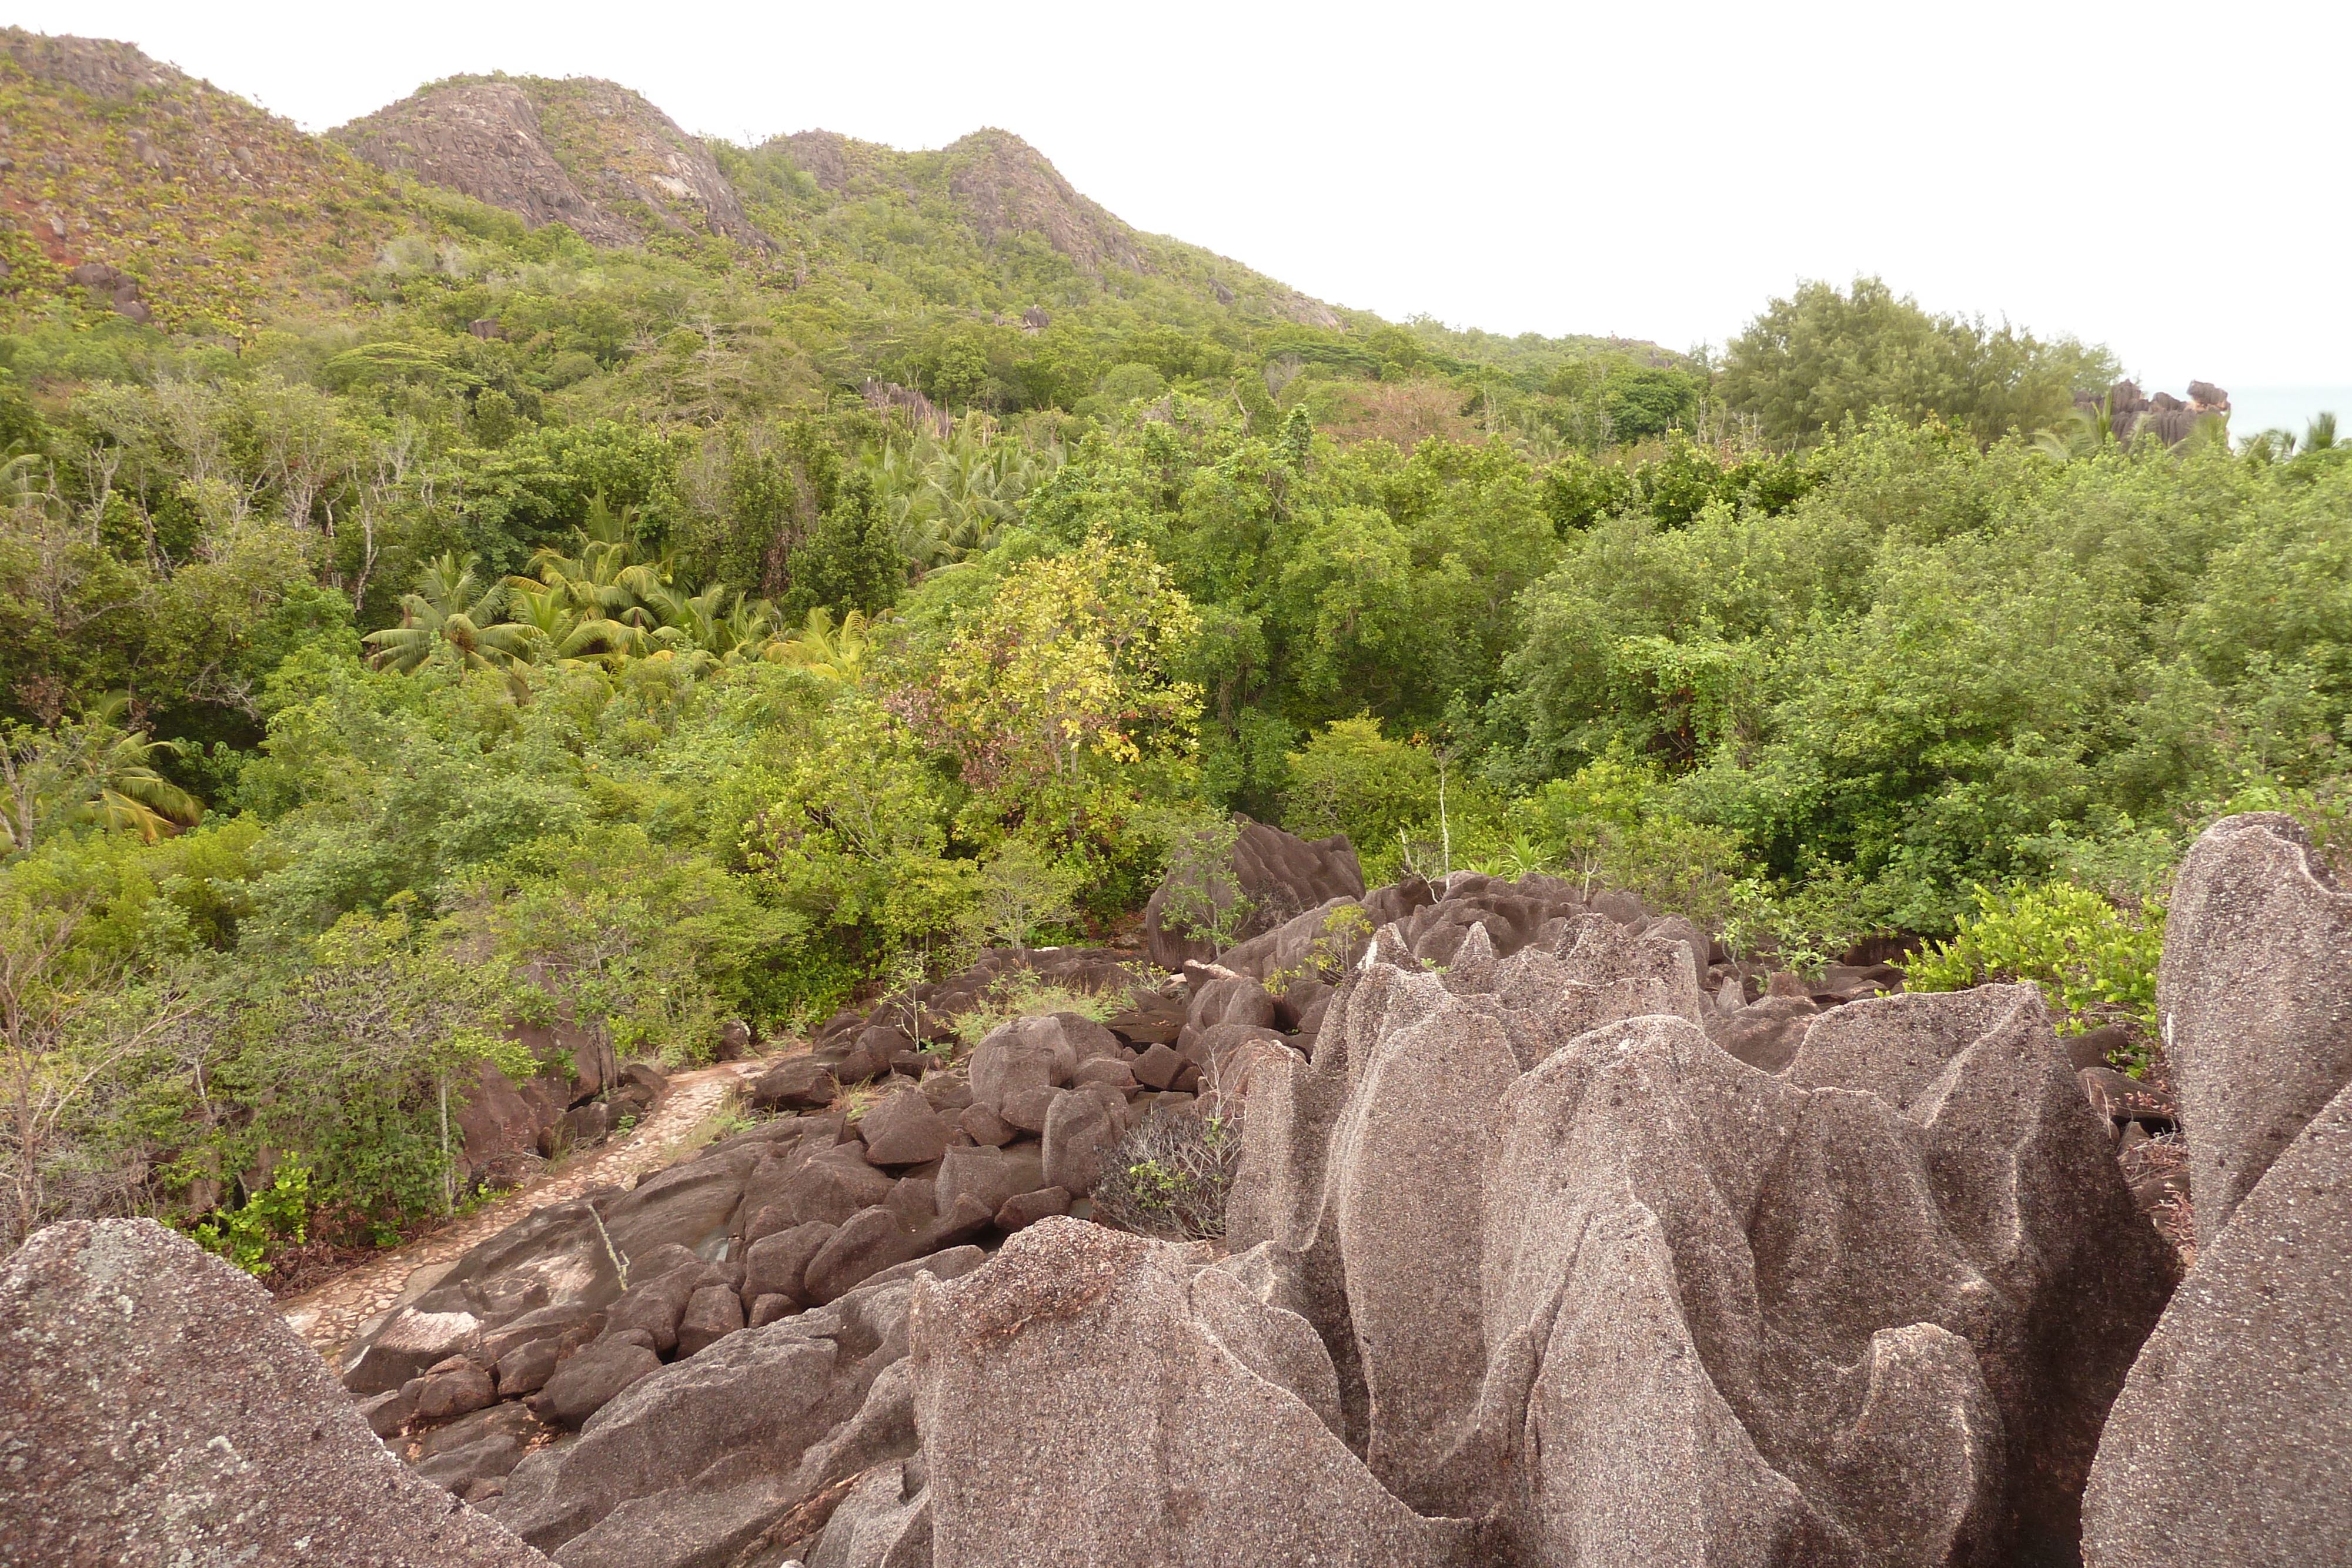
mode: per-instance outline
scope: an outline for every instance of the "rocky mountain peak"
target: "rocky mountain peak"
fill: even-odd
[[[711,234],[766,250],[772,243],[749,221],[737,193],[704,145],[642,96],[611,82],[593,78],[552,79],[500,76],[450,78],[330,133],[367,162],[466,194],[514,213],[533,227],[562,221],[594,246],[636,245],[660,232]]]
[[[1136,242],[1136,232],[1096,203],[1079,194],[1044,155],[1013,133],[984,127],[945,148],[950,188],[985,244],[1013,234],[1035,234],[1087,272],[1099,272],[1106,263],[1141,274],[1152,270]]]
[[[152,60],[131,44],[110,40],[35,34],[20,28],[0,29],[0,52],[30,77],[69,86],[92,99],[111,103],[132,102],[140,93],[166,90],[191,79],[172,67]]]

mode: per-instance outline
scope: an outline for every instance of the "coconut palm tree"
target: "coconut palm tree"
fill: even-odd
[[[794,666],[835,683],[856,685],[863,678],[868,644],[869,620],[862,612],[849,611],[836,631],[828,611],[821,607],[810,610],[802,628],[790,637],[769,643],[762,655],[767,662]]]
[[[2111,395],[2102,395],[2093,405],[2073,409],[2060,426],[2037,430],[2032,438],[2032,451],[2061,464],[2112,448],[2116,444]]]
[[[517,665],[529,663],[535,647],[532,629],[497,620],[505,586],[495,583],[484,589],[475,571],[478,558],[469,554],[461,559],[446,552],[426,567],[416,591],[402,596],[403,624],[370,633],[363,641],[375,646],[374,663],[405,673],[413,672],[446,645],[466,667],[493,669],[511,674]]]
[[[115,694],[103,700],[79,721],[44,731],[20,727],[0,740],[0,783],[5,783],[5,800],[0,800],[0,853],[32,850],[42,830],[58,824],[91,824],[105,830],[135,831],[149,843],[201,820],[203,804],[156,770],[152,761],[159,751],[178,755],[182,746],[119,725],[129,705],[126,694]]]
[[[668,585],[671,576],[667,559],[642,559],[634,538],[634,509],[611,509],[601,494],[593,498],[580,531],[579,553],[574,557],[550,546],[536,552],[530,564],[537,579],[510,578],[508,584],[552,589],[586,619],[625,623],[649,632],[664,623],[656,608],[649,601]]]

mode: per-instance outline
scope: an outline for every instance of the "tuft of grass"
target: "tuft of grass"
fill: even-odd
[[[709,1113],[664,1148],[664,1158],[671,1163],[711,1144],[750,1129],[756,1123],[744,1107],[740,1090],[729,1090]]]
[[[883,1090],[877,1083],[867,1083],[844,1089],[827,1109],[843,1114],[852,1124],[858,1122],[882,1097]]]
[[[982,992],[975,1006],[954,1021],[955,1033],[967,1048],[975,1047],[999,1027],[1021,1019],[1067,1011],[1101,1023],[1117,1015],[1125,1007],[1123,987],[1119,995],[1089,993],[1021,970],[1000,977]]]

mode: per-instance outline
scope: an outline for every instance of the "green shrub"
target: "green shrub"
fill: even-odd
[[[306,1240],[310,1209],[311,1173],[308,1166],[291,1158],[278,1164],[270,1186],[250,1196],[244,1205],[193,1225],[189,1234],[202,1246],[252,1275],[265,1272],[268,1257],[285,1245],[300,1245]]]
[[[2128,1021],[2151,1033],[2156,1030],[2156,987],[2164,922],[2163,905],[2150,903],[2130,915],[2095,892],[2065,883],[2053,883],[2010,895],[1975,887],[1979,914],[1960,916],[1958,936],[1918,953],[1906,965],[1906,983],[1913,991],[1951,991],[1994,980],[2032,981],[2042,987],[2062,1033],[2079,1033],[2108,1022]]]

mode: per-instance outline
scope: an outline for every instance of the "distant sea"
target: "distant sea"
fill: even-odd
[[[2234,443],[2241,443],[2265,430],[2286,429],[2300,438],[2311,416],[2323,411],[2336,413],[2341,433],[2352,436],[2352,385],[2288,386],[2239,388],[2223,383],[2232,404],[2229,428]]]

